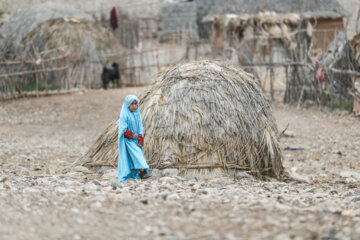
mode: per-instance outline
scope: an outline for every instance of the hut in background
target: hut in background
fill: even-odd
[[[343,20],[348,14],[344,8],[339,4],[337,0],[300,1],[298,0],[268,0],[262,1],[240,0],[228,0],[224,1],[217,1],[208,15],[204,19],[207,21],[221,15],[224,16],[227,14],[234,14],[240,16],[246,14],[251,15],[263,12],[273,12],[279,15],[293,13],[299,14],[303,18],[310,21],[314,29],[313,51],[319,51],[324,50],[336,35],[344,30],[344,22]]]
[[[70,78],[70,84],[66,88],[99,88],[102,86],[101,81],[101,74],[103,67],[114,61],[118,62],[121,68],[126,66],[126,52],[120,45],[115,36],[99,24],[95,23],[91,16],[69,6],[50,3],[45,3],[21,11],[17,14],[1,27],[1,31],[4,35],[4,39],[1,42],[1,48],[0,59],[3,61],[36,61],[44,67],[42,59],[55,58],[59,55],[69,54],[68,61],[69,70],[67,74],[63,74],[59,76],[50,72],[43,77],[53,81],[64,82],[58,78]],[[29,67],[33,68],[33,66],[19,65],[1,67],[0,72],[5,74],[11,72],[33,71],[35,69],[26,69]],[[58,66],[51,66],[55,68]]]
[[[151,167],[160,169],[169,168],[178,168],[180,174],[186,177],[204,177],[221,176],[225,174],[235,175],[239,171],[248,171],[258,176],[265,175],[279,177],[283,171],[277,126],[272,114],[271,107],[263,95],[261,89],[252,76],[241,69],[223,62],[211,61],[198,61],[174,66],[160,73],[154,85],[141,98],[140,109],[143,120],[145,140],[144,153]],[[91,147],[87,153],[74,164],[89,167],[98,167],[106,165],[116,166],[118,158],[118,121],[114,120],[105,130]]]
[[[66,49],[69,53],[69,72],[71,83],[71,87],[82,88],[98,88],[102,87],[101,76],[103,66],[109,65],[114,61],[119,63],[120,69],[125,67],[126,61],[126,50],[122,48],[117,40],[112,34],[99,24],[83,19],[73,17],[50,20],[42,24],[25,36],[21,42],[22,48],[18,48],[16,51],[25,55],[36,55],[35,51],[42,52],[49,49]]]

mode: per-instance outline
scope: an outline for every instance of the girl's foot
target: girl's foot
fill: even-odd
[[[145,170],[143,171],[140,170],[140,174],[139,175],[141,179],[146,179],[151,177],[153,175],[148,174]]]

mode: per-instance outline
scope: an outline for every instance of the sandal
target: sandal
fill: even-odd
[[[139,173],[140,178],[142,179],[146,179],[151,177],[152,175],[149,174],[145,171],[143,171]]]

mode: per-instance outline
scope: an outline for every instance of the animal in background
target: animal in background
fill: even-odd
[[[101,75],[101,77],[104,89],[108,89],[107,88],[108,85],[111,81],[113,84],[116,88],[119,87],[119,82],[121,78],[119,70],[119,66],[118,63],[114,62],[113,64],[112,62],[112,68],[103,67],[103,71]]]

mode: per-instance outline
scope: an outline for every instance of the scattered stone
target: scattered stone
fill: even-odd
[[[0,177],[0,183],[1,183],[5,182],[8,178],[9,177],[4,176],[6,177]]]
[[[117,169],[113,168],[109,169],[103,174],[101,178],[104,180],[114,180],[118,179],[118,174]]]
[[[235,179],[240,180],[240,179],[244,179],[247,178],[245,179],[255,180],[255,178],[251,175],[245,172],[238,171],[235,176]]]
[[[161,171],[161,175],[164,176],[171,176],[171,177],[179,175],[178,174],[178,169],[172,168],[168,168],[170,169],[164,169]]]
[[[175,183],[178,181],[176,178],[172,177],[161,177],[159,180],[159,182],[162,182]]]
[[[360,180],[360,174],[359,172],[351,171],[343,171],[339,173],[340,177],[347,178],[353,178],[357,180]]]
[[[98,201],[96,201],[96,202],[91,204],[91,208],[95,209],[102,208],[102,203]]]
[[[86,174],[90,174],[94,172],[92,171],[87,168],[83,166],[74,166],[76,167],[72,168],[72,171],[75,172],[80,172]]]
[[[91,181],[96,185],[97,185],[101,186],[100,182],[99,182],[96,180]]]

